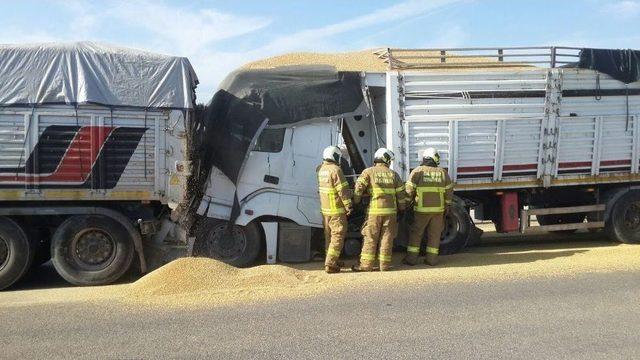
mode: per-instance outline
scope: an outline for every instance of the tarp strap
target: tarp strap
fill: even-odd
[[[79,132],[81,127],[80,125],[78,113],[78,105],[76,102],[74,105],[74,112],[76,124]],[[83,163],[83,158],[81,154],[80,156],[80,162],[79,160],[80,168],[80,173],[83,174],[84,174]],[[92,165],[91,163],[90,166]]]
[[[625,132],[629,130],[630,115],[629,110],[629,89],[628,84],[625,84],[626,105],[626,119]]]
[[[36,106],[34,105],[33,105],[29,121],[25,130],[25,133],[22,146],[23,150],[26,146],[26,143],[30,136],[31,124],[32,124]],[[23,159],[25,151],[21,151],[20,154],[18,165],[17,165],[15,174],[16,178],[18,177],[20,169]],[[26,180],[25,182],[25,190],[26,190],[28,186],[28,182]],[[25,173],[27,173],[28,169],[27,170],[25,165]]]
[[[144,173],[145,181],[147,178],[147,138],[146,134],[147,128],[147,108],[145,108],[144,111],[144,129],[145,131],[143,137],[143,145],[144,165]]]

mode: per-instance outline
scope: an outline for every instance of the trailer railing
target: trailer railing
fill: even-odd
[[[476,67],[533,66],[553,68],[577,62],[581,48],[548,46],[549,47],[493,47],[459,48],[406,49],[388,48],[376,52],[379,58],[386,62],[390,70],[459,67]]]

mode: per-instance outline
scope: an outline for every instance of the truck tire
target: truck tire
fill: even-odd
[[[634,244],[640,243],[640,191],[629,191],[620,197],[614,204],[609,217],[605,225],[605,230],[609,236],[613,239],[623,243]]]
[[[117,281],[131,266],[135,252],[133,240],[124,226],[112,218],[100,215],[76,215],[65,220],[57,229],[52,237],[51,246],[52,261],[55,268],[60,275],[71,284],[85,286],[105,285]]]
[[[442,255],[447,255],[457,253],[467,246],[474,227],[473,221],[464,207],[454,203],[450,208],[445,220],[445,228],[441,240],[439,253]]]
[[[260,229],[254,222],[250,223],[246,226],[235,225],[230,229],[228,229],[228,222],[209,218],[201,219],[196,229],[196,240],[194,246],[194,255],[197,256],[213,258],[219,260],[236,267],[247,267],[253,265],[257,258],[261,248],[262,238]]]
[[[7,288],[17,282],[29,269],[33,259],[33,254],[31,246],[27,237],[22,228],[14,221],[6,217],[0,217],[0,290]]]

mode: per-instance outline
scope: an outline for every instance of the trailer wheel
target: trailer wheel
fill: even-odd
[[[131,266],[135,251],[133,241],[124,226],[112,218],[100,215],[78,215],[69,218],[62,223],[55,232],[52,239],[51,248],[52,262],[58,273],[68,282],[75,285],[92,286],[109,284],[118,280]]]
[[[609,236],[615,240],[625,243],[640,243],[640,192],[636,191],[629,191],[620,197],[614,204],[607,222],[606,221],[605,229]]]
[[[0,217],[0,290],[7,288],[16,282],[26,273],[30,266],[33,259],[33,253],[27,237],[23,230],[17,223],[10,219],[5,217]]]
[[[445,228],[441,238],[440,249],[439,251],[441,255],[445,255],[457,253],[467,246],[474,226],[472,221],[468,213],[465,208],[459,205],[452,205],[445,219]]]
[[[228,264],[238,267],[247,267],[253,264],[256,260],[261,247],[261,231],[255,223],[251,223],[246,226],[233,225],[230,229],[225,221],[207,218],[201,220],[197,227],[196,234],[196,241],[194,245],[194,256],[208,257],[220,260]]]

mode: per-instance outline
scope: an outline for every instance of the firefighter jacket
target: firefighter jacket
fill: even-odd
[[[452,203],[453,189],[453,184],[446,170],[439,167],[433,167],[422,165],[412,171],[406,184],[406,192],[409,198],[414,200],[414,210],[416,213],[435,214],[440,214],[444,212],[446,206]]]
[[[347,209],[352,209],[352,193],[339,166],[332,162],[324,161],[317,169],[318,181],[321,209],[322,215],[331,216],[346,214]]]
[[[368,212],[369,215],[392,215],[396,214],[398,210],[405,210],[405,188],[404,184],[397,173],[389,168],[386,164],[378,163],[375,166],[365,169],[356,182],[355,187],[354,202],[359,203],[362,196],[366,194],[371,196]]]

